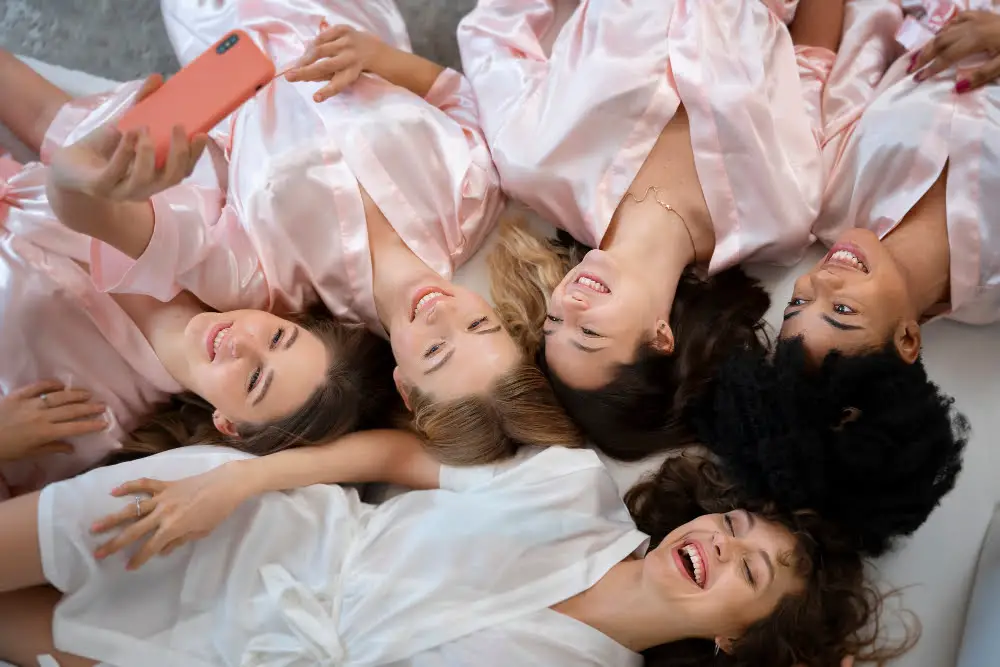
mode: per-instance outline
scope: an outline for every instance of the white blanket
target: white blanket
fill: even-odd
[[[894,664],[900,667],[950,667],[955,665],[978,553],[994,507],[1000,500],[1000,453],[991,436],[1000,430],[1000,325],[975,328],[948,322],[934,322],[924,332],[924,357],[928,371],[945,391],[955,396],[958,406],[968,417],[974,430],[965,458],[965,467],[956,488],[917,534],[898,552],[878,560],[872,573],[888,587],[908,586],[901,596],[901,605],[920,616],[924,632],[916,648]],[[111,87],[113,82],[77,72],[25,59],[46,77],[74,95],[92,93]],[[774,303],[767,319],[776,326],[799,266],[790,270],[767,268],[752,270],[772,290]],[[490,243],[459,272],[458,281],[488,294],[485,259]],[[638,464],[610,464],[623,492],[645,471],[655,469],[659,460]],[[12,146],[8,136],[0,126],[0,145]],[[817,248],[802,264],[813,262],[822,254]],[[17,158],[26,159],[26,153],[14,151]]]

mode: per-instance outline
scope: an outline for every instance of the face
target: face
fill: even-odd
[[[413,387],[440,400],[450,400],[472,394],[485,393],[496,379],[510,370],[520,361],[521,356],[518,347],[503,328],[491,306],[475,292],[443,281],[441,285],[424,285],[413,289],[405,312],[394,314],[390,324],[392,333],[390,341],[397,364],[396,378],[405,397],[406,387]]]
[[[769,616],[783,597],[801,590],[805,582],[793,571],[791,557],[796,545],[795,538],[787,529],[743,510],[722,514],[704,515],[675,530],[654,550],[647,555],[643,564],[644,585],[648,585],[658,597],[671,604],[682,604],[694,627],[701,628],[701,638],[738,637],[752,624]]]
[[[578,389],[596,389],[610,382],[618,366],[632,362],[641,343],[651,340],[667,352],[671,351],[673,342],[667,324],[669,309],[657,300],[642,272],[625,270],[606,251],[592,250],[577,266],[571,269],[552,293],[544,330],[546,362],[564,383]]]
[[[266,423],[289,415],[305,402],[322,383],[331,360],[326,347],[319,338],[299,326],[263,311],[240,310],[223,313],[205,312],[191,319],[184,332],[184,349],[191,375],[190,389],[212,404],[221,416],[233,423]]]
[[[901,268],[872,231],[853,228],[840,238],[824,259],[796,281],[792,297],[784,313],[784,321],[780,334],[782,338],[803,337],[807,351],[813,359],[820,360],[833,349],[849,354],[883,346],[888,339],[907,335],[906,327],[916,327],[916,317],[909,306],[910,300]],[[896,345],[908,343],[904,339]]]

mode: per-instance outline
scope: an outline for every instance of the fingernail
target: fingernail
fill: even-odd
[[[914,78],[916,82],[920,82],[924,81],[927,77],[927,75],[926,70],[921,70],[923,71],[917,73]]]
[[[91,531],[95,532],[99,531],[102,525],[100,522],[96,522],[91,525]]]
[[[100,560],[102,560],[106,557],[106,553],[102,550],[97,550],[94,554],[95,559]]]
[[[912,73],[915,68],[919,54],[919,51],[911,56],[909,65],[906,73]]]
[[[971,82],[966,79],[962,79],[957,82],[955,89],[957,93],[961,93],[965,92],[969,90],[971,86]]]
[[[316,93],[313,97],[313,98],[315,102],[319,102],[323,100],[322,99],[321,95],[317,94]]]

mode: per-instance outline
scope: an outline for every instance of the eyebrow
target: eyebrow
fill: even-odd
[[[265,378],[262,386],[256,397],[250,405],[255,406],[261,402],[265,397],[273,379],[274,371],[269,369]],[[298,337],[299,331],[299,327],[294,327],[282,347],[283,350],[287,350],[294,344]]]
[[[774,581],[776,575],[773,563],[771,558],[767,551],[761,548],[760,553],[767,567],[769,574],[769,582]],[[748,532],[752,531],[756,523],[756,519],[753,514],[747,510],[743,510],[746,516],[748,523]]]
[[[840,330],[849,331],[860,330],[864,327],[842,323],[837,321],[825,314],[822,314],[822,319],[829,325]],[[800,314],[801,310],[798,310],[788,313],[783,316],[783,321],[786,322],[795,316]]]
[[[255,406],[258,404],[265,398],[274,376],[273,370],[268,370],[260,390],[256,397],[252,402],[251,406]]]
[[[501,330],[501,326],[499,325],[487,330],[477,331],[472,332],[473,334],[478,335],[483,335],[496,333]]]
[[[591,348],[580,344],[574,340],[572,340],[571,343],[573,346],[582,351],[589,353],[594,353],[598,352],[601,348]]]
[[[453,355],[455,350],[454,350],[453,346],[436,364],[424,372],[424,375],[429,375],[434,372],[440,369],[444,364],[448,362]]]

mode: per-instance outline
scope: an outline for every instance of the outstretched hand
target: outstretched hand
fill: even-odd
[[[97,199],[120,201],[144,201],[153,195],[179,183],[192,172],[207,142],[207,135],[197,135],[189,140],[182,126],[173,127],[170,147],[165,163],[159,169],[156,165],[156,148],[147,131],[130,131],[122,135],[111,121],[98,128],[79,141],[56,151],[51,160],[50,185],[63,193],[75,193]],[[137,102],[143,100],[164,84],[161,76],[155,75],[147,79],[138,93]]]
[[[974,55],[982,55],[986,62],[974,68],[958,71],[956,83],[956,92],[963,93],[995,81],[1000,75],[1000,14],[990,11],[966,11],[958,14],[923,49],[912,56],[909,71],[916,72],[916,81],[924,81]]]
[[[96,559],[104,559],[145,538],[146,542],[129,561],[127,569],[138,569],[156,555],[168,555],[179,547],[208,535],[232,514],[250,494],[228,463],[205,473],[171,482],[145,478],[124,483],[112,491],[112,496],[139,499],[118,512],[99,519],[90,527],[93,533],[105,533],[117,528],[126,527],[120,534],[99,546],[95,553]]]

